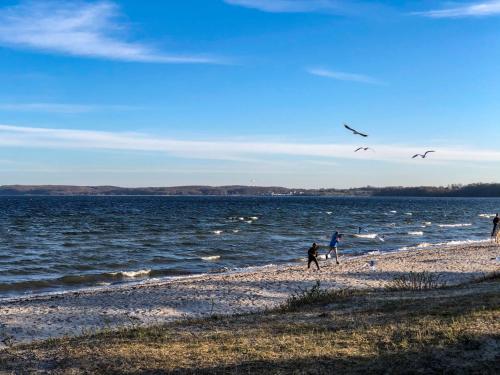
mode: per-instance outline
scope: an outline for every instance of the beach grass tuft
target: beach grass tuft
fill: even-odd
[[[442,288],[446,286],[446,283],[441,281],[441,278],[439,274],[436,274],[425,271],[421,272],[410,272],[407,274],[397,276],[388,284],[386,288],[390,290],[415,291],[421,291],[433,289]]]
[[[329,304],[339,302],[344,302],[352,297],[357,293],[353,290],[349,289],[332,290],[322,289],[320,281],[317,281],[310,289],[300,289],[289,297],[279,309],[282,311],[296,311],[302,307],[310,305]]]

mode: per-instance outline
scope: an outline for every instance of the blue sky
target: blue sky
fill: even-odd
[[[498,123],[500,116],[500,1],[390,1],[272,0],[86,1],[5,1],[0,1],[0,183],[147,186],[198,184],[246,184],[303,187],[344,187],[374,185],[430,185],[498,181],[500,162]],[[365,139],[350,133],[342,127],[344,122],[370,135]],[[412,154],[431,149],[438,151],[425,159],[411,159]],[[353,153],[358,146],[371,146],[375,151]]]

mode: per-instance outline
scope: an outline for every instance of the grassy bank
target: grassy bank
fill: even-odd
[[[108,331],[76,338],[51,340],[30,345],[12,347],[0,354],[0,370],[19,372],[92,373],[226,373],[230,374],[265,373],[462,373],[494,373],[500,358],[500,280],[496,277],[462,286],[415,291],[398,289],[364,292],[326,292],[318,288],[296,296],[280,309],[259,314],[186,321],[161,326]]]

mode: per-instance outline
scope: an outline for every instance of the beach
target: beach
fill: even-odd
[[[0,302],[1,337],[11,337],[14,343],[27,342],[64,336],[72,336],[108,328],[149,325],[170,322],[181,319],[204,317],[215,315],[250,313],[279,306],[292,294],[311,287],[319,280],[322,288],[335,289],[374,289],[387,287],[397,277],[413,272],[428,272],[439,278],[439,282],[454,285],[470,281],[500,270],[500,246],[487,242],[463,245],[408,249],[404,251],[368,254],[355,257],[340,256],[341,265],[336,265],[334,260],[320,261],[321,271],[307,270],[306,264],[255,267],[243,271],[201,275],[174,279],[152,280],[141,284],[117,286],[110,288],[77,291],[4,300]],[[376,270],[371,269],[369,262],[376,260]]]

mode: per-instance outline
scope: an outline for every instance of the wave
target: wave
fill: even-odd
[[[332,213],[332,211],[327,211],[325,212],[327,215],[331,215]]]
[[[371,251],[367,252],[367,254],[372,255],[380,255],[381,253],[381,251],[379,250],[373,250],[375,251]]]
[[[397,211],[395,210],[391,210],[390,213],[397,213]]]
[[[396,251],[406,251],[414,249],[433,248],[431,247],[446,246],[444,247],[453,246],[470,245],[486,243],[490,243],[492,241],[488,239],[482,240],[474,240],[469,239],[465,240],[453,240],[445,242],[432,243],[426,242],[420,243],[414,246],[406,246],[396,249]]]
[[[205,261],[210,261],[217,260],[221,258],[222,257],[218,255],[215,255],[211,256],[207,256],[201,257],[199,258]]]
[[[147,270],[129,271],[123,271],[115,273],[111,273],[111,275],[116,276],[121,276],[127,278],[133,278],[140,277],[149,276],[151,272],[151,269],[145,269]]]
[[[481,213],[483,214],[479,214],[478,216],[484,218],[493,218],[497,215],[493,214],[487,214]]]
[[[423,231],[410,231],[409,230],[408,235],[419,236],[423,235]]]
[[[410,212],[406,212],[408,213],[405,213],[405,215],[411,216],[414,214]]]
[[[214,230],[212,233],[216,235],[219,235],[223,233],[223,231],[221,230]]]
[[[248,218],[251,220],[257,220],[260,218],[256,216],[252,216]]]
[[[427,226],[433,225],[432,224],[432,222],[428,221],[422,223]]]
[[[438,224],[438,227],[444,228],[461,227],[465,227],[472,226],[472,224],[468,223],[458,223],[456,224]]]
[[[358,238],[375,239],[376,237],[377,239],[378,235],[377,233],[370,233],[368,234],[354,234],[353,236],[357,238]]]
[[[146,270],[113,272],[62,276],[57,278],[49,279],[29,280],[10,283],[0,283],[0,292],[26,291],[31,292],[35,290],[53,290],[54,288],[67,287],[82,287],[94,285],[104,285],[119,282],[123,280],[148,277],[151,275],[152,271],[148,269]]]

